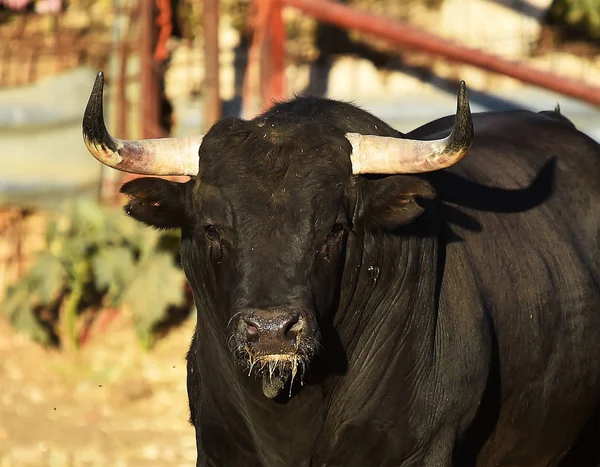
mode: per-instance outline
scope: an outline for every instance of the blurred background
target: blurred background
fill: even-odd
[[[536,111],[552,109],[556,106],[582,130],[600,142],[600,0],[221,0],[0,0],[0,466],[195,466],[195,437],[188,419],[184,359],[195,324],[193,304],[178,262],[178,235],[141,227],[122,214],[119,185],[131,177],[101,166],[86,150],[81,137],[82,115],[97,71],[106,73],[105,116],[111,134],[126,139],[201,134],[223,115],[250,118],[277,101],[294,95],[319,95],[355,102],[404,132],[455,111],[458,81],[466,80],[473,111],[527,108]]]

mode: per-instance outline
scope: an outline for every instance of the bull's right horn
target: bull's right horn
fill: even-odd
[[[83,118],[83,139],[88,150],[95,158],[105,165],[121,171],[139,174],[168,176],[166,175],[185,175],[194,176],[198,174],[199,166],[199,157],[198,153],[203,136],[176,138],[163,138],[132,141],[116,139],[110,135],[105,126],[103,114],[103,98],[104,76],[100,71],[96,78]]]
[[[435,140],[418,140],[351,133],[347,133],[346,137],[352,146],[351,162],[353,174],[404,174],[430,172],[446,168],[460,161],[466,154],[474,141],[474,130],[466,88],[465,82],[461,81],[457,98],[457,110],[452,131],[447,137]]]

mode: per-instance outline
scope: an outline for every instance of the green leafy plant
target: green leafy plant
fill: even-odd
[[[27,331],[35,340],[47,344],[69,343],[77,346],[84,328],[101,310],[117,308],[130,310],[134,318],[137,334],[145,347],[150,347],[154,340],[154,329],[166,316],[171,307],[190,307],[186,300],[184,275],[178,263],[179,238],[175,233],[152,230],[125,216],[120,209],[103,207],[89,199],[81,199],[68,205],[49,221],[45,240],[46,248],[38,253],[28,273],[9,289],[3,307],[4,312],[16,328]]]
[[[576,38],[596,41],[600,40],[600,0],[553,0],[553,1],[547,12],[547,19],[548,23],[555,26],[560,29],[564,30],[565,34]]]

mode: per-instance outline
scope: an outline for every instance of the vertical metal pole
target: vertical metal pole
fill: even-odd
[[[127,68],[129,49],[129,43],[124,34],[120,37],[119,51],[118,76],[116,83],[117,105],[116,126],[115,130],[121,139],[130,139],[128,120],[129,114],[128,110],[127,89]],[[111,192],[114,198],[118,191],[118,185],[122,182],[128,181],[125,175],[121,175],[111,182],[115,185],[105,191]],[[143,105],[144,99],[142,98],[140,104],[141,117],[142,121],[141,124],[144,125],[143,117],[144,113]],[[144,126],[141,126],[141,131],[144,132]]]
[[[155,19],[155,4],[154,0],[141,0],[140,33],[141,88],[140,115],[140,119],[142,138],[149,138],[157,137],[156,128],[158,128],[159,114],[159,85],[157,72],[154,60],[154,48],[156,40],[157,30]]]
[[[271,82],[270,78],[272,71],[272,58],[270,54],[271,37],[270,22],[271,13],[273,5],[273,0],[259,0],[261,12],[260,19],[256,32],[261,39],[258,43],[259,57],[258,63],[259,71],[259,88],[261,103],[261,112],[267,109],[271,104],[271,99],[270,86]]]
[[[268,95],[266,100],[262,105],[268,107],[274,103],[282,100],[285,96],[284,48],[285,38],[285,27],[282,15],[282,7],[281,3],[277,1],[273,1],[270,8],[267,37],[267,52],[269,64],[266,78],[268,82]]]
[[[218,36],[219,14],[218,0],[204,0],[203,7],[204,54],[205,70],[205,81],[204,88],[205,92],[204,103],[204,131],[207,131],[221,116],[221,105],[219,79],[219,49]]]
[[[117,104],[118,108],[117,117],[117,123],[116,128],[121,139],[129,139],[127,113],[128,107],[126,92],[127,82],[127,66],[129,47],[128,43],[124,38],[119,45],[118,79],[115,84],[117,89]]]
[[[251,14],[247,24],[253,29],[251,44],[248,53],[248,61],[244,77],[242,102],[243,106],[242,111],[242,118],[249,119],[254,117],[260,110],[263,105],[264,93],[262,76],[264,76],[264,64],[263,51],[269,12],[269,2],[272,0],[250,0]]]

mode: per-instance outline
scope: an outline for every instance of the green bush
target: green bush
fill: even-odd
[[[547,22],[563,30],[567,36],[572,36],[579,39],[596,40],[600,40],[600,0],[553,0],[547,14]]]
[[[152,346],[155,326],[165,317],[169,307],[182,307],[185,303],[185,277],[178,263],[179,237],[174,233],[154,231],[125,216],[120,209],[103,207],[89,199],[82,199],[67,205],[49,221],[45,241],[46,248],[38,253],[26,275],[8,290],[3,310],[15,327],[28,333],[40,343],[64,343],[65,339],[72,345],[78,346],[80,332],[85,325],[84,311],[127,307],[133,315],[138,336],[145,347]]]

